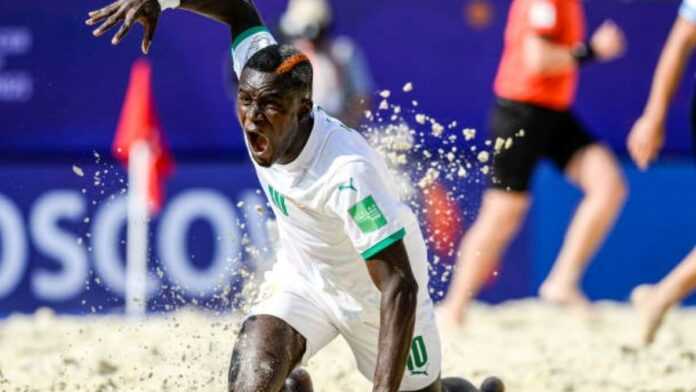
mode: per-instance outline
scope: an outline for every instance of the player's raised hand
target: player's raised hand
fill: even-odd
[[[624,33],[618,25],[611,20],[607,20],[595,31],[591,39],[592,48],[600,61],[609,61],[617,58],[623,55],[626,46]]]
[[[93,32],[94,36],[99,37],[120,22],[122,22],[119,29],[111,40],[112,44],[118,45],[136,21],[144,26],[144,34],[141,45],[141,49],[144,54],[147,54],[151,45],[159,17],[161,13],[161,7],[157,0],[119,0],[101,9],[90,12],[86,24],[90,26],[101,23]]]
[[[636,121],[628,137],[627,144],[628,150],[635,164],[642,170],[646,170],[652,161],[654,161],[662,147],[664,139],[664,126],[663,122],[646,115],[644,115]]]

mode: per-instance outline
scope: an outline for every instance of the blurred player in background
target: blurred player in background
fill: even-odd
[[[645,170],[657,156],[663,144],[665,131],[665,124],[670,102],[683,75],[686,64],[691,57],[696,47],[696,0],[685,0],[682,5],[679,14],[664,48],[655,72],[649,99],[642,115],[635,124],[628,137],[627,146],[631,156],[640,169]],[[652,342],[666,312],[696,289],[696,247],[686,258],[658,284],[653,286],[648,285],[640,286],[633,291],[632,300],[641,317],[641,337],[644,343],[648,344]],[[696,131],[696,107],[692,107],[692,131]],[[696,105],[696,100],[691,104]]]
[[[333,18],[330,4],[325,0],[290,0],[286,11],[280,21],[280,30],[287,40],[309,57],[314,70],[314,102],[328,113],[351,127],[358,127],[365,112],[370,107],[372,94],[374,89],[373,80],[363,53],[355,42],[346,36],[332,36]]]
[[[360,135],[312,104],[313,69],[307,57],[292,46],[279,45],[264,25],[252,0],[121,0],[90,14],[87,25],[102,24],[93,32],[98,37],[122,21],[111,43],[118,44],[136,20],[145,27],[144,52],[148,50],[162,8],[179,8],[202,14],[229,26],[232,34],[234,70],[239,80],[237,112],[247,147],[257,175],[276,217],[280,241],[277,261],[278,289],[254,309],[244,321],[232,355],[229,371],[229,390],[239,392],[312,391],[311,381],[306,372],[296,369],[339,335],[343,336],[353,352],[360,372],[373,383],[373,391],[476,392],[475,388],[464,380],[455,378],[440,379],[441,353],[439,334],[434,320],[433,305],[428,293],[427,249],[415,214],[399,199],[385,161]],[[492,390],[502,392],[502,384],[494,382]]]
[[[546,301],[587,310],[589,303],[579,285],[587,264],[608,233],[624,203],[627,191],[621,171],[612,152],[592,137],[570,110],[575,98],[579,67],[594,60],[607,61],[620,57],[624,50],[623,32],[611,21],[604,22],[593,35],[591,41],[584,43],[585,23],[582,2],[578,0],[514,0],[511,4],[506,30],[504,50],[494,87],[497,100],[493,109],[490,125],[493,138],[505,142],[495,158],[492,185],[485,193],[478,217],[461,244],[456,275],[441,309],[442,320],[451,325],[461,323],[468,306],[495,269],[503,252],[522,223],[530,205],[529,183],[540,158],[549,158],[584,194],[566,234],[563,245],[552,270],[540,289],[540,296]]]

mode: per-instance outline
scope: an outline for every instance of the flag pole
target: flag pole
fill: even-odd
[[[146,314],[147,304],[147,271],[148,249],[148,232],[149,214],[148,195],[149,179],[152,155],[147,142],[141,139],[134,143],[129,152],[128,165],[129,188],[127,206],[127,252],[126,275],[126,313],[132,317],[142,317]]]

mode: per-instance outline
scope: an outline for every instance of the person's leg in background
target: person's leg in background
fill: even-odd
[[[635,288],[631,295],[631,300],[641,319],[640,332],[640,338],[645,345],[653,342],[657,333],[668,310],[696,290],[696,247],[684,258],[684,260],[656,285],[642,285]],[[693,82],[694,87],[691,102],[691,116],[692,144],[694,153],[696,154],[696,78]]]
[[[540,122],[537,112],[524,105],[498,102],[494,108],[491,118],[491,129],[493,136],[505,140],[512,138],[523,128],[526,132],[526,136],[516,140],[509,149],[504,149],[494,157],[493,181],[490,188],[484,193],[481,207],[475,222],[467,231],[460,245],[455,273],[446,297],[437,309],[438,319],[445,327],[461,325],[469,305],[489,279],[498,264],[503,253],[522,224],[530,205],[530,197],[527,191],[532,173],[541,154],[544,143],[542,130],[533,124]]]
[[[577,208],[565,235],[564,242],[550,273],[540,288],[540,295],[545,301],[586,310],[589,303],[581,288],[581,280],[588,264],[612,228],[624,204],[628,191],[621,169],[613,153],[606,147],[593,141],[592,137],[584,131],[579,122],[569,113],[564,125],[553,144],[549,146],[549,155],[556,165],[565,169],[565,173],[569,180],[583,191],[583,197]]]
[[[447,296],[438,310],[439,320],[449,326],[461,324],[470,303],[489,279],[491,274],[498,265],[502,254],[519,228],[528,210],[530,202],[527,193],[509,192],[496,189],[492,189],[485,192],[481,208],[478,217],[466,234],[460,246],[456,271]]]

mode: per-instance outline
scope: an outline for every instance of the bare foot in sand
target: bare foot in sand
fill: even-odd
[[[581,290],[576,287],[568,287],[550,282],[547,281],[542,284],[539,290],[539,295],[542,300],[551,304],[565,307],[575,312],[584,318],[591,319],[595,319],[596,315],[593,311],[592,306],[590,302]]]
[[[640,318],[640,337],[643,344],[649,345],[654,341],[656,333],[660,326],[669,307],[660,306],[655,297],[655,286],[649,285],[640,285],[633,290],[631,294],[631,301]]]

